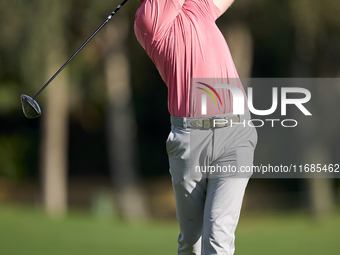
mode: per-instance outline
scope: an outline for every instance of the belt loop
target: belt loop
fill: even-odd
[[[186,129],[187,129],[187,119],[185,116],[183,119],[183,128]]]

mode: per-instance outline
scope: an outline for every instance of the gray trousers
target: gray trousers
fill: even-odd
[[[251,166],[253,162],[253,156],[257,141],[257,133],[255,128],[249,127],[246,121],[246,126],[242,125],[204,130],[172,126],[166,145],[169,161],[173,188],[175,196],[177,217],[180,227],[180,233],[178,239],[178,255],[185,255],[193,254],[200,255],[232,255],[235,249],[234,245],[235,231],[238,222],[245,190],[251,174],[243,175],[234,172],[207,174],[204,167],[211,166],[228,168],[238,169],[242,166]],[[249,111],[241,120],[250,119]],[[202,169],[201,173],[196,170],[198,165]]]

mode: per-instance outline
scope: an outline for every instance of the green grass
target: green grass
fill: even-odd
[[[91,216],[82,214],[72,214],[64,220],[54,220],[46,217],[43,213],[28,209],[11,207],[0,208],[0,254],[5,255],[110,255],[118,254],[122,255],[137,254],[159,255],[176,254],[176,248],[177,227],[176,223],[152,222],[129,224],[121,222],[99,221],[95,220]]]
[[[97,221],[88,214],[72,213],[65,220],[52,220],[39,211],[24,207],[0,206],[0,255],[7,255],[113,255],[117,254],[128,255],[176,255],[178,227],[176,222],[153,221],[131,224],[115,221]],[[340,251],[340,244],[338,235],[340,234],[340,216],[335,216],[322,222],[318,222],[302,214],[296,214],[289,215],[242,215],[236,234],[236,255],[311,255],[315,254],[338,255]]]
[[[244,255],[248,254],[255,255],[312,255],[316,254],[333,255],[340,255],[340,244],[339,240],[340,234],[340,215],[335,215],[327,219],[317,221],[313,218],[304,214],[293,214],[250,216],[244,216],[240,222],[236,234],[236,255]]]

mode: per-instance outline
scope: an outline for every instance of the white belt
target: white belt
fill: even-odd
[[[192,117],[188,118],[184,117],[177,117],[171,116],[171,123],[172,125],[184,128],[203,129],[211,129],[227,127],[231,126],[233,123],[237,123],[240,122],[240,116],[238,115],[230,115],[232,116],[228,116],[220,117],[222,116],[202,117],[196,117],[198,118]]]

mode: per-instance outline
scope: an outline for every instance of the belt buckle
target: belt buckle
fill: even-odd
[[[204,119],[203,122],[203,129],[209,129],[211,125],[211,123],[209,119]]]

